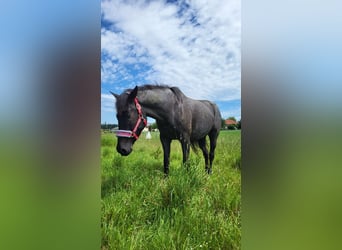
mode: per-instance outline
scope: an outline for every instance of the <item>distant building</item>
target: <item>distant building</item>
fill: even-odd
[[[230,119],[226,119],[225,122],[225,129],[236,129],[237,122],[234,120]]]
[[[225,120],[225,125],[229,126],[230,125],[237,125],[237,122],[234,120],[229,119]]]

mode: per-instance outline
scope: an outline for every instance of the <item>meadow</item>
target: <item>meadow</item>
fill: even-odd
[[[168,178],[163,177],[163,154],[158,132],[152,132],[152,140],[146,140],[143,133],[140,138],[133,146],[133,152],[127,157],[120,156],[116,151],[116,138],[114,133],[101,133],[101,176],[102,180],[101,193],[101,213],[102,249],[229,249],[241,249],[241,131],[221,131],[218,139],[212,175],[206,174],[204,168],[204,159],[200,150],[196,153],[191,149],[188,167],[182,166],[182,153],[179,141],[173,141],[171,145],[170,170]]]

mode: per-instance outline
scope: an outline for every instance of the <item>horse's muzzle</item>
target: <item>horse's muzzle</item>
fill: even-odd
[[[130,147],[130,149],[126,149],[124,148],[118,147],[117,150],[122,156],[126,156],[130,154],[132,150]]]

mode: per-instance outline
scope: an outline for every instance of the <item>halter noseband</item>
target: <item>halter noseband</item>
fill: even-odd
[[[139,103],[137,98],[136,96],[134,100],[135,104],[138,114],[138,119],[134,128],[133,131],[127,130],[117,130],[116,132],[116,136],[119,137],[134,138],[137,140],[139,137],[136,133],[139,126],[142,120],[144,124],[145,127],[147,125],[147,121],[143,116],[140,104]]]

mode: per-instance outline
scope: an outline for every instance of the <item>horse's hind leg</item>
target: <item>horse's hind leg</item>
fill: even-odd
[[[208,170],[208,174],[210,174],[212,170],[212,165],[214,158],[215,150],[218,136],[219,132],[219,130],[213,130],[209,133],[210,143],[210,151],[209,156],[210,162],[210,166]]]
[[[206,145],[206,139],[205,137],[203,138],[198,141],[200,149],[202,150],[205,161],[205,168],[208,173],[209,167],[209,158],[208,151]]]

